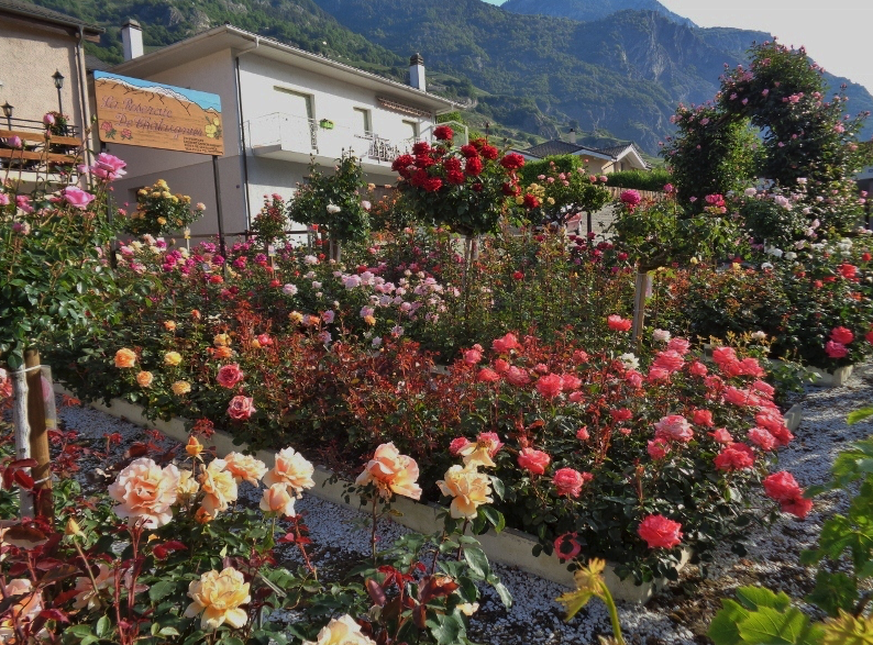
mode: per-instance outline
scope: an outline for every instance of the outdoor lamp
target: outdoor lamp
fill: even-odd
[[[3,113],[7,120],[8,129],[12,130],[12,125],[11,120],[14,108],[8,101],[1,105]]]
[[[65,78],[60,72],[61,71],[57,70],[52,76],[56,88],[58,93],[58,111],[59,115],[63,115],[62,99],[62,95],[61,91],[63,87]]]

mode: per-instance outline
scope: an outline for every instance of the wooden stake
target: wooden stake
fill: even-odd
[[[29,439],[31,457],[37,461],[38,465],[32,469],[32,477],[36,483],[36,515],[49,518],[53,517],[53,506],[51,496],[51,461],[46,419],[46,395],[53,397],[53,392],[44,392],[39,351],[34,349],[25,351],[25,361],[27,385],[27,399],[28,419],[30,428]]]
[[[13,384],[13,422],[15,434],[15,456],[17,460],[30,458],[30,428],[28,420],[28,387],[25,370],[20,368],[10,372]],[[20,489],[20,517],[34,517],[34,509],[33,496],[31,492]]]
[[[638,350],[641,344],[645,318],[645,309],[646,297],[651,285],[651,274],[646,271],[638,269],[635,280],[633,329],[632,330],[633,338]]]

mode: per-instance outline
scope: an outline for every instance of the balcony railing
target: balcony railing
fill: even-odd
[[[82,147],[83,142],[79,137],[50,134],[44,130],[40,131],[21,129],[0,129],[0,167],[8,172],[13,170],[46,173],[53,172],[62,169],[67,173],[75,172],[76,165],[81,161]]]
[[[273,113],[247,122],[246,131],[249,146],[254,153],[288,159],[315,156],[332,160],[340,157],[343,152],[352,152],[365,162],[375,162],[381,165],[388,164],[398,155],[409,151],[414,141],[410,139],[394,139],[331,123],[280,113]]]

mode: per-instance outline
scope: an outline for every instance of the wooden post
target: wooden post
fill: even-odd
[[[25,363],[28,394],[27,399],[28,418],[30,429],[29,441],[31,457],[37,461],[38,465],[32,469],[32,477],[36,483],[36,505],[34,509],[39,516],[50,518],[53,516],[53,505],[51,497],[51,463],[46,418],[46,408],[45,401],[46,395],[53,396],[52,392],[44,393],[43,388],[43,379],[40,362],[40,356],[38,350],[32,349],[25,352]]]
[[[30,458],[30,428],[28,418],[28,386],[25,371],[23,367],[10,372],[13,384],[13,422],[15,433],[15,456],[16,460],[26,459]],[[23,517],[34,517],[34,501],[31,492],[20,489],[20,508],[19,515]]]
[[[651,285],[651,273],[639,267],[635,279],[634,302],[634,314],[632,332],[634,341],[638,349],[642,339],[645,317],[645,309],[646,297]]]

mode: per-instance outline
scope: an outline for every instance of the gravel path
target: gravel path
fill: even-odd
[[[814,509],[803,522],[784,514],[771,528],[759,527],[749,532],[746,557],[740,559],[725,548],[703,575],[697,566],[686,567],[679,581],[644,606],[622,602],[618,609],[627,642],[642,645],[661,645],[710,643],[704,634],[713,615],[721,607],[720,598],[732,597],[738,585],[761,584],[785,591],[798,599],[813,588],[814,570],[797,564],[800,551],[814,545],[824,519],[847,504],[846,495],[837,492],[818,498]],[[578,643],[595,643],[597,635],[609,634],[609,619],[604,606],[595,599],[569,624],[564,624],[561,606],[552,600],[567,589],[509,567],[493,566],[514,597],[513,607],[507,612],[493,593],[486,592],[486,598],[472,620],[470,637],[476,642],[493,645]],[[803,486],[826,482],[833,458],[849,442],[869,436],[873,431],[870,421],[848,427],[845,421],[848,412],[873,402],[873,363],[859,367],[843,388],[809,388],[802,399],[803,419],[791,445],[780,453],[780,469],[790,470]],[[322,572],[369,552],[369,533],[360,527],[365,518],[361,513],[306,495],[297,504],[298,513],[304,511],[314,544],[315,558]],[[122,447],[142,438],[144,429],[88,408],[59,407],[59,416],[63,425],[95,439],[116,431],[122,435]],[[390,523],[382,532],[381,539],[387,543],[406,529]],[[254,500],[259,495],[246,484],[241,488],[242,497]],[[282,554],[293,560],[297,554],[290,549]],[[813,609],[800,603],[803,608],[814,613]]]

